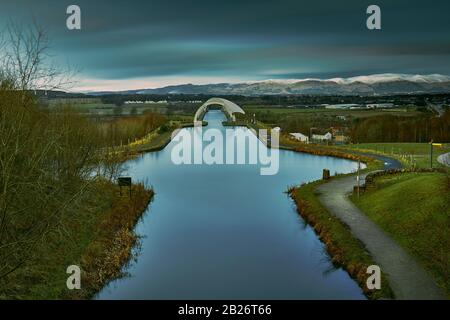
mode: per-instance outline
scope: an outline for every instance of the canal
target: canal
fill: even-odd
[[[357,169],[356,162],[335,158],[318,156],[279,150],[279,172],[275,175],[260,175],[259,165],[175,165],[171,160],[171,151],[174,146],[172,141],[164,150],[146,154],[139,158],[126,163],[127,174],[154,187],[156,195],[143,217],[136,227],[136,231],[142,238],[136,261],[131,262],[125,269],[129,276],[111,282],[97,295],[96,299],[365,299],[362,291],[344,270],[334,268],[323,245],[313,231],[296,212],[293,202],[284,192],[288,187],[321,178],[322,168],[328,168],[333,173],[348,173]],[[220,110],[210,110],[205,117],[209,128],[225,129],[221,123],[225,118]],[[265,148],[254,135],[250,143],[256,143]]]

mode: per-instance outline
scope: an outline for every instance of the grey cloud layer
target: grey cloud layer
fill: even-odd
[[[81,68],[85,76],[93,78],[124,79],[130,78],[185,75],[233,76],[256,80],[270,76],[277,77],[356,75],[364,73],[392,72],[415,73],[439,73],[450,74],[450,20],[447,15],[450,8],[449,1],[376,1],[382,7],[383,31],[371,32],[365,28],[365,9],[371,2],[362,0],[342,1],[321,0],[311,1],[180,1],[98,1],[20,0],[12,2],[0,1],[0,22],[9,19],[29,19],[32,14],[49,32],[53,40],[53,49],[61,59],[67,59]],[[83,27],[82,31],[69,31],[65,29],[65,8],[74,2],[82,8]]]

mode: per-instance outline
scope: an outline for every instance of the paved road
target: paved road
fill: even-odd
[[[439,156],[438,155],[437,161],[442,164],[446,166],[449,166],[450,168],[450,151],[449,153],[443,154]]]
[[[383,162],[384,166],[384,170],[398,169],[402,168],[402,165],[400,161],[389,157],[376,154],[367,153],[359,152],[354,152],[357,154],[370,157],[375,158],[380,161]]]
[[[354,205],[348,198],[348,194],[351,193],[356,182],[355,175],[343,178],[335,179],[318,187],[320,201],[328,210],[349,226],[354,236],[363,242],[369,252],[385,274],[389,275],[389,282],[394,292],[396,299],[445,299],[444,295],[424,269],[391,238]],[[377,155],[373,155],[385,163],[385,168],[393,169],[401,167],[401,163],[394,159]]]

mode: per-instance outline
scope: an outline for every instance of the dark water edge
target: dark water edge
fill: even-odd
[[[142,180],[153,186],[156,192],[155,198],[135,230],[142,237],[141,250],[137,260],[126,269],[130,276],[113,281],[97,295],[96,299],[365,299],[361,290],[345,271],[334,268],[323,245],[313,231],[296,212],[293,202],[284,192],[289,186],[320,179],[323,168],[328,168],[333,173],[347,173],[355,170],[358,164],[348,160],[297,153],[286,150],[279,150],[280,168],[278,174],[271,176],[261,176],[258,165],[174,165],[171,160],[172,142],[160,152],[148,153],[137,159],[127,162],[128,173],[135,180]],[[226,129],[220,124],[224,119],[222,112],[213,110],[206,114],[207,128]],[[262,144],[254,137],[254,143]]]

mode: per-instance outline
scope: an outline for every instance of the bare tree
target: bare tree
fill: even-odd
[[[53,64],[48,53],[49,41],[44,31],[35,23],[31,29],[22,28],[19,24],[10,23],[5,33],[1,34],[0,73],[0,280],[8,276],[22,266],[34,253],[33,248],[60,222],[62,214],[67,214],[69,206],[73,206],[86,190],[92,180],[89,175],[98,164],[97,151],[99,147],[96,131],[87,120],[66,110],[56,113],[47,112],[39,109],[36,100],[30,97],[29,90],[51,90],[71,84],[72,74],[68,68],[60,68]]]
[[[62,67],[58,66],[53,60],[49,52],[50,46],[49,38],[43,28],[34,21],[31,27],[25,27],[17,22],[9,22],[6,28],[6,34],[4,34],[2,43],[3,47],[1,58],[2,62],[1,68],[3,73],[3,77],[14,81],[14,87],[21,90],[52,90],[65,88],[72,86],[76,70],[70,66]]]

